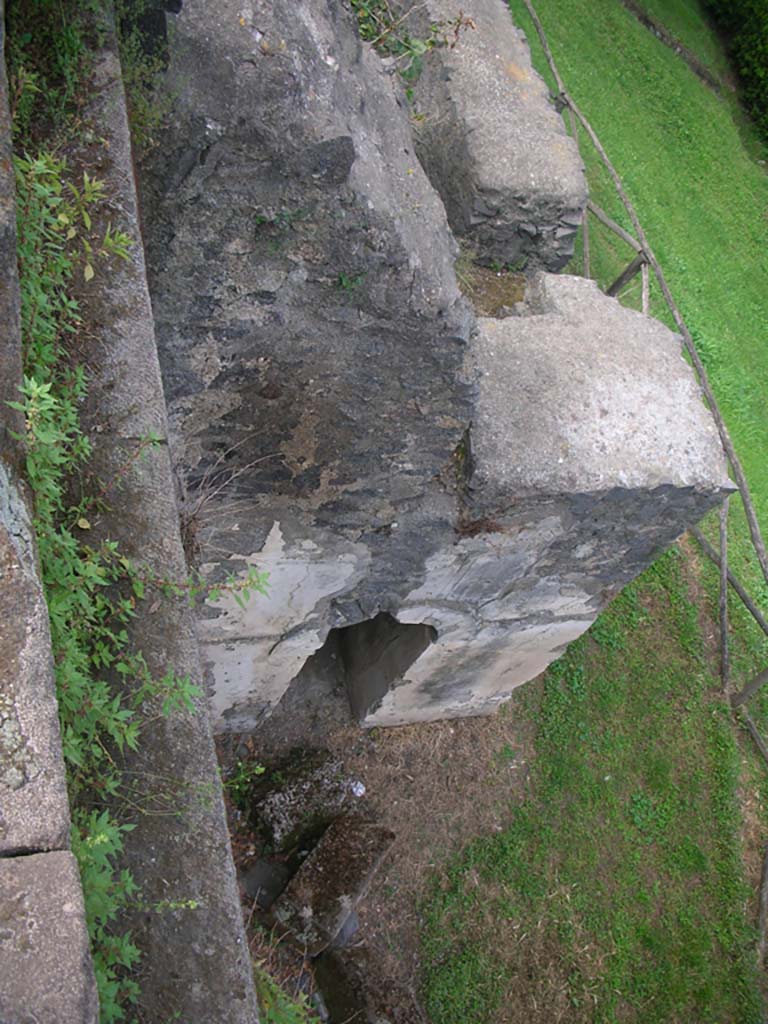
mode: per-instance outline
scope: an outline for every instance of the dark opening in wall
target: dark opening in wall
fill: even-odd
[[[332,630],[326,642],[336,644],[343,669],[347,694],[353,715],[359,720],[378,705],[392,685],[405,674],[412,664],[437,637],[437,631],[430,625],[401,623],[387,613],[380,613],[373,618],[354,625]]]

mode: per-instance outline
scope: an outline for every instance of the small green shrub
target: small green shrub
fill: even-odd
[[[404,15],[397,15],[390,7],[388,0],[349,0],[349,4],[356,16],[361,39],[370,43],[384,56],[394,58],[397,62],[401,77],[408,82],[416,81],[422,71],[424,55],[436,47],[456,45],[463,30],[474,27],[473,21],[458,10],[455,18],[430,24],[428,33],[425,38],[413,37],[408,30],[409,16],[421,6],[414,3]]]
[[[111,1024],[124,1018],[123,1006],[136,1002],[140,985],[133,979],[124,973],[136,966],[140,958],[139,951],[127,933],[115,934],[114,927],[119,913],[135,896],[138,890],[129,871],[116,872],[114,866],[122,851],[124,834],[135,826],[128,824],[119,824],[105,811],[77,809],[74,814],[71,835],[72,850],[78,862],[83,886],[85,909],[100,1002],[100,1024]]]
[[[301,995],[296,999],[289,997],[260,964],[254,962],[254,976],[259,1004],[261,1024],[310,1024],[314,1018],[305,996]]]
[[[88,20],[98,18],[98,3],[94,0],[82,3],[77,0],[10,0],[6,6],[7,50],[10,101],[14,136],[28,146],[34,134],[38,137],[53,130],[60,133],[74,124],[84,97],[81,85],[91,70],[91,53],[87,41],[91,30]]]
[[[115,6],[122,77],[125,90],[133,144],[139,156],[144,156],[158,145],[160,131],[167,125],[177,96],[163,87],[162,76],[166,66],[165,54],[159,51],[155,42],[146,38],[141,29],[141,19],[155,7],[149,0],[117,0]]]
[[[263,775],[265,771],[264,766],[253,761],[239,760],[232,771],[225,780],[225,787],[234,805],[241,810],[246,810],[248,800],[256,779]]]

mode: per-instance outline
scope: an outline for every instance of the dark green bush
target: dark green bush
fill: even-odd
[[[733,62],[741,78],[744,90],[743,97],[746,106],[763,136],[768,140],[768,0],[705,0],[704,4],[728,36]]]

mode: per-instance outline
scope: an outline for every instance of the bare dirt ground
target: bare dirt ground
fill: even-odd
[[[354,940],[368,946],[380,977],[372,980],[379,986],[389,983],[411,994],[413,1024],[423,1024],[427,1019],[419,1004],[419,909],[434,871],[476,837],[505,828],[514,808],[528,793],[531,761],[534,755],[534,723],[540,688],[534,683],[494,716],[365,731],[352,721],[343,689],[319,678],[307,681],[299,693],[289,692],[277,711],[255,733],[218,737],[219,754],[224,774],[241,758],[253,756],[266,765],[298,747],[327,749],[341,758],[348,774],[365,785],[365,794],[357,803],[360,811],[392,829],[398,839],[358,910],[360,929]],[[230,808],[235,860],[243,870],[258,856],[258,844],[242,819]],[[262,941],[257,951],[284,980],[293,973],[297,988],[306,988],[284,955],[277,957]],[[398,1015],[398,1020],[410,1024],[407,1016]],[[524,703],[524,714],[515,712]]]

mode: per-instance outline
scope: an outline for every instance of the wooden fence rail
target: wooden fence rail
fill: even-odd
[[[577,122],[582,126],[608,172],[635,231],[635,238],[593,202],[588,200],[588,210],[636,251],[635,259],[608,289],[608,294],[616,295],[639,270],[642,274],[642,310],[649,313],[650,269],[654,274],[664,299],[677,327],[698,379],[701,390],[714,418],[723,448],[743,504],[753,548],[764,579],[768,585],[768,556],[745,475],[690,331],[672,295],[661,267],[653,252],[636,211],[623,186],[622,181],[589,121],[567,91],[551,51],[545,32],[531,0],[522,0],[533,23],[558,88],[557,106],[568,111],[572,134],[578,146]],[[730,663],[728,605],[729,584],[738,595],[764,633],[768,636],[768,622],[755,601],[728,566],[728,498],[720,509],[719,528],[719,555],[695,526],[691,531],[703,550],[719,567],[719,620],[721,643],[721,678],[724,695],[728,694],[730,683]],[[730,704],[735,720],[748,731],[757,750],[768,766],[768,746],[746,708],[746,703],[768,680],[768,667],[754,677],[741,691],[731,697]],[[759,966],[763,965],[768,937],[768,845],[766,845],[759,899],[758,929],[759,933],[758,954]],[[585,216],[585,275],[589,276],[589,243]]]

